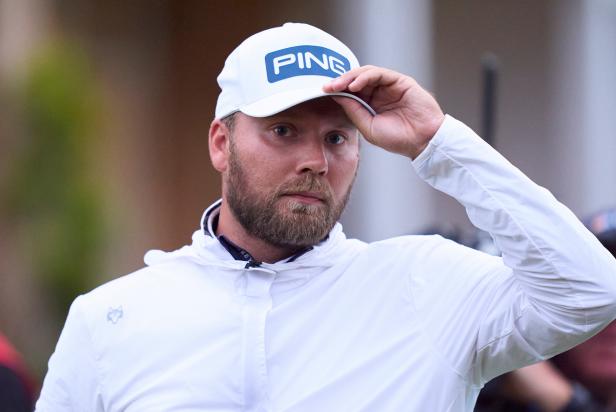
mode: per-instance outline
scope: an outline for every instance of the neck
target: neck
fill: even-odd
[[[249,252],[254,259],[261,262],[272,263],[276,262],[293,255],[298,250],[295,248],[274,246],[267,242],[248,233],[231,212],[226,202],[223,202],[221,206],[218,223],[216,230],[216,235],[223,235],[236,245]]]

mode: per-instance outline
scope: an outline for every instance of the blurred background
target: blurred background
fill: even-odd
[[[189,241],[205,207],[220,196],[219,178],[208,161],[207,136],[218,92],[215,79],[228,53],[249,34],[288,21],[304,21],[323,28],[353,48],[361,62],[386,66],[412,75],[436,95],[444,110],[478,131],[491,134],[491,144],[539,184],[548,188],[580,217],[616,205],[616,134],[612,125],[616,110],[616,2],[609,0],[520,0],[516,1],[456,0],[223,1],[139,0],[0,0],[0,329],[22,353],[33,374],[41,379],[72,299],[97,285],[141,267],[144,252],[150,248],[175,249]],[[348,236],[371,241],[397,235],[435,230],[464,234],[473,232],[460,205],[428,188],[414,176],[410,162],[364,144],[358,181],[343,222]],[[483,91],[488,78],[493,79],[493,122],[486,126],[482,112],[486,102]]]

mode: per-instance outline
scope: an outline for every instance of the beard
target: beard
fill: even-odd
[[[341,200],[336,202],[329,184],[317,174],[309,172],[281,184],[268,193],[254,190],[251,185],[246,171],[239,160],[234,146],[231,141],[230,149],[228,177],[226,187],[226,199],[231,211],[243,228],[251,235],[277,247],[297,249],[314,245],[324,239],[339,219],[349,199],[355,176]],[[297,201],[285,195],[300,192],[316,192],[323,200],[315,204],[308,204]]]

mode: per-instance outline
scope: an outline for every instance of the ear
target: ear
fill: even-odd
[[[229,152],[229,146],[230,132],[224,123],[218,119],[214,119],[210,125],[209,134],[209,152],[211,161],[214,168],[221,173],[227,169]]]

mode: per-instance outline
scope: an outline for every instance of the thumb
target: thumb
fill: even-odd
[[[363,136],[369,138],[373,119],[373,115],[360,103],[352,98],[340,96],[331,96],[334,101],[341,106],[349,119],[358,129]]]

